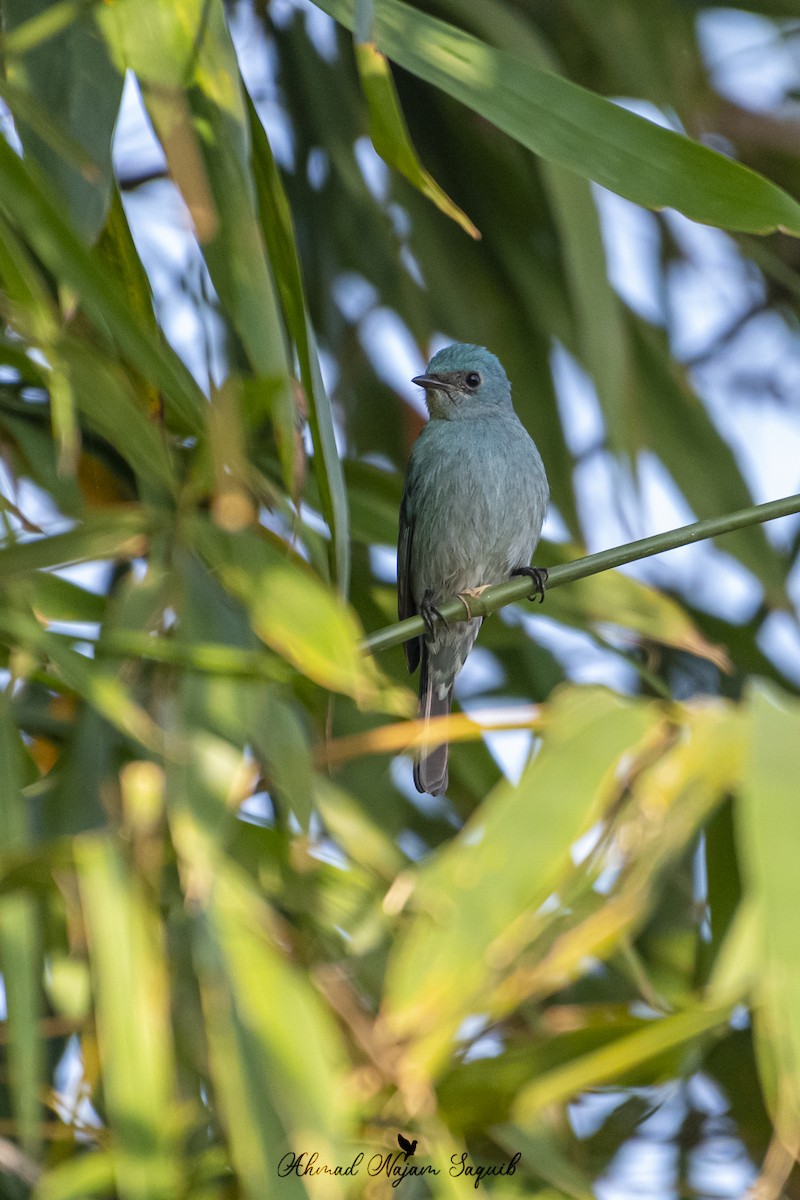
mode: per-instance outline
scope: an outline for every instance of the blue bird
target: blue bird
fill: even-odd
[[[476,639],[483,618],[478,617],[450,624],[437,621],[439,605],[458,595],[476,593],[515,574],[530,574],[542,599],[547,572],[529,565],[540,534],[550,496],[540,452],[512,409],[511,386],[500,361],[484,347],[455,343],[438,352],[414,382],[424,388],[430,419],[412,448],[401,507],[398,552],[398,609],[400,620],[418,613],[425,619],[426,633],[405,643],[406,664],[412,673],[420,663],[419,716],[427,724],[431,718],[450,713],[453,684]],[[414,766],[414,781],[418,791],[440,796],[448,784],[447,742],[419,754]]]

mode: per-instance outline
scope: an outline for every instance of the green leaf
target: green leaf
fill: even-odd
[[[119,281],[126,296],[131,312],[135,314],[141,324],[155,334],[158,328],[150,282],[136,248],[118,187],[113,186],[106,223],[97,244],[97,252],[111,271]],[[147,403],[142,405],[152,419],[161,419],[163,406],[158,388],[145,378],[140,385]]]
[[[605,78],[612,73],[619,82],[617,94],[645,97],[662,106],[673,107],[677,95],[685,105],[706,95],[707,77],[700,41],[697,36],[697,10],[680,4],[658,3],[644,7],[635,0],[612,0],[600,6],[592,0],[575,0],[571,7],[574,37],[586,40],[586,49],[598,63],[598,68]],[[772,11],[777,17],[781,9],[772,4]],[[751,13],[760,6],[748,4]]]
[[[523,1130],[517,1125],[498,1126],[494,1123],[493,1136],[501,1146],[506,1147],[509,1157],[521,1151],[524,1160],[534,1165],[535,1175],[552,1184],[552,1188],[536,1193],[535,1200],[595,1200],[596,1194],[589,1167],[576,1161],[573,1149],[569,1143],[565,1146],[558,1130],[541,1125],[534,1130]]]
[[[86,241],[94,240],[104,221],[112,178],[111,141],[122,91],[123,76],[113,68],[91,13],[83,11],[58,32],[27,52],[23,60],[12,56],[8,63],[9,82],[26,88],[53,123],[84,150],[84,162],[65,156],[63,146],[47,141],[46,130],[26,122],[24,108],[15,124],[27,155],[33,156],[63,201],[68,220]],[[53,6],[49,0],[3,0],[4,29],[13,35],[20,26],[44,17]]]
[[[36,99],[24,82],[15,86],[6,79],[0,82],[0,96],[14,116],[15,126],[25,125],[63,162],[70,163],[81,171],[87,181],[97,185],[99,171],[82,144],[56,124],[49,112]]]
[[[265,242],[290,333],[296,347],[303,385],[308,404],[308,415],[314,449],[313,468],[320,496],[321,509],[331,531],[332,573],[345,596],[349,590],[350,563],[348,500],[329,399],[326,394],[319,365],[314,331],[308,311],[289,204],[270,145],[251,98],[247,93],[254,180]]]
[[[260,898],[231,870],[220,866],[216,871],[206,924],[195,926],[194,947],[209,1038],[211,1070],[234,1163],[248,1198],[260,1200],[274,1191],[278,1161],[289,1152],[318,1150],[320,1161],[335,1161],[336,1150],[347,1115],[340,1082],[342,1052],[334,1025],[307,981],[285,958],[269,937],[270,915]],[[280,1181],[288,1196],[304,1197],[307,1192],[293,1172]]]
[[[623,318],[620,301],[608,278],[606,257],[596,205],[588,182],[576,173],[552,162],[543,163],[543,181],[549,197],[560,238],[565,275],[575,313],[575,322],[582,361],[594,379],[614,442],[625,444],[627,424],[624,403],[630,384],[629,378],[631,367],[628,334]]]
[[[316,682],[364,701],[372,694],[377,677],[367,667],[359,646],[360,630],[352,612],[320,582],[310,577],[304,579],[301,573],[287,564],[257,581],[258,593],[251,593],[251,613],[255,630],[265,642]]]
[[[567,863],[573,842],[602,814],[609,778],[621,752],[637,744],[654,717],[650,705],[628,703],[602,689],[562,689],[550,710],[543,748],[529,765],[516,788],[504,780],[492,791],[447,849],[420,870],[412,898],[417,914],[395,951],[388,971],[386,1017],[396,1035],[415,1038],[420,1044],[413,1056],[429,1069],[443,1056],[462,1018],[480,1009],[481,999],[494,976],[511,957],[515,929],[548,897]]]
[[[593,627],[601,631],[611,626],[630,632],[640,638],[670,646],[707,659],[723,670],[729,669],[730,664],[724,649],[706,639],[679,603],[670,597],[620,571],[608,571],[574,581],[569,587],[553,589],[547,596],[547,615],[579,629]],[[581,552],[561,543],[543,543],[537,553],[537,560],[551,565],[576,560]]]
[[[403,487],[402,477],[396,472],[391,472],[361,460],[347,459],[345,463],[345,477],[352,511],[353,537],[366,545],[373,543],[395,546],[397,542],[399,513]]]
[[[116,1180],[115,1165],[115,1155],[109,1151],[95,1149],[91,1151],[69,1158],[48,1170],[38,1183],[36,1193],[37,1200],[88,1200],[96,1195],[104,1198],[113,1192]]]
[[[38,831],[45,844],[72,845],[66,840],[75,835],[107,828],[109,796],[117,798],[119,791],[116,776],[123,754],[130,751],[130,747],[110,722],[106,720],[90,704],[80,705],[67,695],[50,702],[42,715],[46,721],[36,724],[36,708],[31,716],[37,729],[54,738],[56,750],[60,746],[55,767],[44,777],[36,796],[36,807]],[[30,720],[30,706],[21,708],[19,715],[22,724]]]
[[[718,1007],[698,1007],[649,1023],[647,1027],[627,1035],[546,1074],[533,1082],[521,1092],[514,1107],[514,1117],[522,1124],[533,1122],[542,1109],[550,1104],[563,1103],[592,1087],[610,1082],[622,1075],[632,1072],[654,1059],[689,1043],[697,1043],[712,1031],[725,1029],[730,1017],[732,1005]]]
[[[708,996],[711,1003],[730,1000],[741,1001],[759,989],[763,970],[762,925],[761,912],[752,895],[739,904],[726,931],[709,980]]]
[[[668,890],[676,887],[676,864],[686,864],[690,846],[721,801],[729,794],[742,772],[742,724],[737,711],[725,705],[698,704],[670,714],[682,718],[679,737],[666,723],[653,723],[641,745],[639,758],[627,757],[627,803],[621,802],[608,833],[611,839],[588,872],[566,873],[558,894],[569,915],[566,921],[539,916],[529,922],[527,948],[511,936],[502,947],[511,970],[497,985],[486,1006],[494,1017],[511,1013],[524,1001],[543,997],[581,979],[589,962],[622,950],[623,962],[631,962],[630,942],[657,903],[664,903],[664,876]],[[634,959],[633,983],[648,1003],[665,1006],[646,973]],[[597,883],[606,867],[616,874],[612,896],[606,898]],[[685,978],[678,984],[679,1002],[686,1004]],[[667,911],[667,920],[674,919],[674,904]],[[693,925],[689,926],[689,938],[695,938]],[[733,1004],[734,1000],[726,994],[723,1002]],[[664,987],[673,988],[668,975]],[[657,908],[650,921],[658,920]]]
[[[168,972],[160,915],[141,880],[131,874],[115,841],[86,835],[75,840],[75,855],[95,989],[98,1037],[102,1056],[104,1097],[116,1145],[115,1172],[120,1196],[125,1200],[150,1200],[154,1195],[177,1195],[182,1185],[176,1155],[176,1094],[170,1020]]]
[[[54,439],[48,407],[43,404],[14,404],[0,401],[0,425],[3,440],[17,476],[29,479],[44,488],[65,515],[75,517],[84,515],[84,502],[75,475],[58,476],[57,444]],[[40,382],[44,385],[44,377]]]
[[[454,203],[420,162],[411,140],[387,60],[371,41],[356,41],[354,46],[356,61],[363,91],[368,106],[371,137],[376,151],[388,164],[400,172],[415,187],[473,238],[480,238],[480,233],[464,212]]]
[[[22,1145],[30,1152],[37,1152],[41,1142],[40,1122],[41,1118],[40,1092],[44,1077],[44,1060],[43,1045],[39,1035],[39,1022],[42,1011],[42,978],[43,966],[39,933],[37,905],[29,896],[19,893],[0,897],[0,968],[3,974],[7,1009],[8,1055],[7,1061],[11,1087],[13,1109]]]
[[[135,70],[151,118],[166,155],[171,173],[189,209],[224,315],[231,321],[256,377],[264,383],[253,396],[252,423],[267,415],[274,423],[287,490],[295,494],[295,410],[289,383],[290,370],[280,312],[259,229],[252,176],[249,166],[249,124],[236,57],[220,0],[188,0],[178,7],[169,0],[124,0],[97,15],[118,65]]]
[[[458,99],[542,157],[557,162],[648,208],[672,207],[694,220],[732,230],[766,233],[779,229],[800,237],[800,205],[783,190],[755,172],[691,140],[637,116],[588,90],[492,47],[450,25],[396,0],[382,0],[376,11],[374,29],[377,48],[401,66]],[[352,30],[353,0],[315,0],[320,7]]]
[[[38,1025],[42,1010],[42,960],[36,903],[24,891],[0,897],[0,968],[2,972],[7,1006],[8,1066],[14,1115],[18,1123],[21,1143],[28,1152],[37,1152],[40,1146],[40,1092],[44,1075],[44,1055]],[[36,773],[14,725],[6,692],[0,692],[0,856],[23,849],[28,841],[23,785],[32,781]]]
[[[576,343],[574,349],[593,376],[610,425],[615,429],[624,429],[624,419],[620,411],[630,364],[626,330],[622,321],[620,301],[608,278],[605,249],[597,210],[589,182],[576,173],[554,162],[545,160],[541,165],[541,175],[559,236],[565,279],[575,312]],[[470,25],[486,41],[545,71],[558,74],[558,61],[551,45],[540,35],[536,26],[504,2],[486,1],[468,14]],[[443,7],[459,20],[461,15],[458,0],[449,0]],[[545,303],[541,318],[547,316]]]
[[[92,623],[101,621],[106,610],[106,597],[81,587],[62,577],[45,571],[37,571],[27,580],[26,597],[37,618],[44,621]]]
[[[312,680],[324,687],[350,695],[362,705],[377,702],[382,677],[361,651],[359,642],[360,630],[355,615],[342,598],[328,588],[308,570],[297,566],[285,559],[262,538],[243,532],[232,537],[204,522],[197,521],[194,526],[195,545],[226,587],[246,604],[254,630],[265,643]]]
[[[79,410],[84,414],[88,427],[116,449],[138,477],[144,498],[153,502],[165,502],[174,498],[178,485],[177,476],[163,428],[147,415],[139,401],[128,374],[106,356],[93,352],[77,342],[63,340],[59,348],[60,360],[70,380]]]
[[[123,733],[152,751],[161,749],[163,739],[158,728],[146,711],[131,698],[123,682],[116,674],[104,667],[94,667],[93,661],[69,646],[67,638],[46,631],[34,620],[21,614],[0,610],[0,639],[13,646],[22,648],[35,658],[42,657],[50,660],[67,688],[87,700],[98,712]]]
[[[22,23],[18,23],[15,29],[7,34],[4,40],[4,50],[7,57],[11,59],[23,56],[34,50],[69,27],[84,12],[85,0],[56,0],[45,8],[39,10],[34,16]]]
[[[79,525],[67,532],[24,542],[0,543],[0,577],[7,579],[15,575],[24,575],[39,569],[54,568],[82,562],[137,555],[144,550],[142,535],[153,530],[153,513],[145,508],[132,504],[119,507],[110,513],[88,515]]]
[[[437,1095],[450,1128],[460,1136],[468,1136],[485,1124],[494,1126],[508,1118],[516,1095],[532,1080],[544,1076],[642,1026],[642,1020],[631,1015],[628,1005],[597,1004],[578,1009],[574,1014],[576,1028],[550,1031],[545,1027],[509,1036],[500,1055],[490,1058],[455,1059],[437,1085]]]
[[[758,1027],[764,1041],[770,1047],[769,1060],[777,1075],[777,1086],[773,1089],[768,1079],[764,1081],[764,1091],[780,1133],[789,1138],[800,1120],[800,1013],[796,1002],[800,989],[800,881],[797,866],[796,841],[789,833],[797,828],[797,781],[800,776],[800,704],[773,685],[753,684],[747,695],[750,724],[750,745],[735,813],[738,851],[744,879],[745,895],[756,908],[762,953],[759,957],[759,976],[756,990]]]
[[[322,777],[316,777],[314,789],[314,797],[325,826],[352,861],[368,868],[380,877],[392,881],[407,861],[395,844],[395,838],[385,829],[382,817],[374,819],[365,806],[360,805],[349,795]]]
[[[278,794],[292,810],[302,827],[307,831],[314,805],[313,790],[313,775],[308,735],[295,709],[283,701],[274,691],[264,695],[257,728],[252,722],[251,731],[253,742],[269,772],[268,786]]]
[[[17,329],[34,343],[36,349],[47,356],[47,363],[40,366],[43,380],[49,390],[51,419],[54,433],[60,444],[59,467],[74,473],[79,445],[79,439],[75,411],[75,401],[70,380],[61,361],[57,346],[60,339],[60,318],[45,282],[22,244],[5,221],[0,218],[0,274],[13,307],[13,318]]]
[[[746,507],[754,503],[733,451],[714,425],[700,397],[693,391],[681,370],[671,361],[665,334],[631,318],[629,325],[636,364],[636,398],[627,410],[631,428],[629,436],[632,445],[647,446],[657,454],[700,519]],[[788,605],[785,589],[787,566],[760,526],[754,526],[729,534],[722,545],[753,573],[765,589],[769,603],[783,608]],[[692,445],[693,453],[687,454],[687,445]]]
[[[158,637],[128,629],[114,629],[104,632],[97,653],[103,657],[139,659],[179,667],[187,671],[252,680],[289,682],[293,674],[285,661],[265,651],[263,647],[258,650],[244,650],[223,643],[199,641],[181,642],[171,638]]]
[[[183,363],[163,340],[142,327],[116,278],[84,244],[61,215],[58,204],[31,164],[23,161],[5,140],[0,138],[0,184],[2,188],[2,207],[36,253],[57,278],[73,287],[97,329],[106,336],[110,332],[130,366],[164,390],[167,410],[185,432],[198,432],[206,401]]]

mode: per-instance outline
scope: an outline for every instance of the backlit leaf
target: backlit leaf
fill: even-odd
[[[800,204],[762,176],[696,142],[646,120],[556,74],[540,70],[398,0],[385,0],[377,6],[374,30],[377,48],[398,64],[455,97],[538,154],[559,163],[640,204],[653,208],[674,207],[694,220],[738,230],[765,233],[779,228],[800,237]],[[352,29],[353,0],[318,0],[319,6]]]
[[[414,889],[415,914],[394,955],[389,974],[386,1019],[398,1036],[413,1036],[421,1046],[414,1054],[429,1068],[439,1060],[463,1017],[480,1009],[482,995],[495,972],[491,949],[515,922],[520,922],[546,900],[566,863],[573,843],[601,814],[618,755],[638,742],[653,718],[648,705],[634,706],[596,688],[581,692],[564,691],[550,714],[542,749],[526,769],[517,787],[503,781],[490,795],[448,847],[421,870]],[[491,890],[492,904],[486,904],[487,889]],[[603,745],[602,757],[594,752]]]

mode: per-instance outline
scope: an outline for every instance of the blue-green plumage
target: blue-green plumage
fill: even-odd
[[[528,566],[540,535],[549,497],[546,475],[538,449],[513,411],[509,381],[498,359],[483,347],[456,343],[439,352],[415,381],[424,387],[431,418],[412,448],[401,509],[398,551],[398,606],[400,619],[431,610],[460,593],[504,580],[517,568]],[[438,621],[429,633],[404,644],[410,671],[420,665],[420,717],[426,721],[450,711],[453,684],[479,632],[481,618],[444,625]],[[447,787],[447,743],[421,754],[415,765],[414,778],[418,790],[440,795]]]

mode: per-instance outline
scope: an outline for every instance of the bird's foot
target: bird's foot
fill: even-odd
[[[429,588],[424,594],[420,606],[420,613],[426,626],[429,636],[433,636],[434,630],[434,619],[437,618],[447,627],[448,623],[439,610],[433,603],[433,591]]]
[[[486,584],[471,588],[464,589],[457,594],[457,598],[463,603],[465,609],[467,620],[474,619],[469,602],[469,597],[479,597],[490,585]]]
[[[539,596],[540,603],[543,602],[545,594],[545,587],[548,577],[548,570],[544,568],[532,566],[522,566],[515,569],[511,572],[511,577],[520,576],[528,576],[532,581],[534,586],[533,591],[529,598],[532,602]]]

